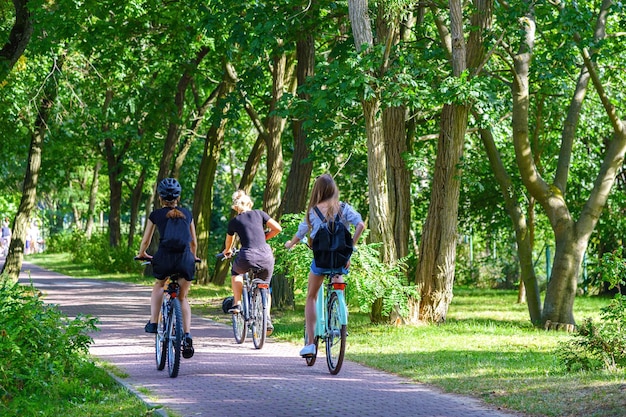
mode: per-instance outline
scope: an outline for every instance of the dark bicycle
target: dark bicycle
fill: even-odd
[[[232,324],[235,340],[238,344],[242,344],[246,338],[248,328],[252,334],[253,343],[256,349],[262,349],[266,338],[269,309],[268,303],[269,297],[269,283],[257,277],[261,269],[251,269],[243,275],[243,284],[241,300],[241,311],[232,314]],[[225,259],[224,254],[220,253],[215,256],[221,260]],[[229,259],[232,259],[239,250],[235,250]]]
[[[178,281],[181,277],[177,272],[167,278],[168,281],[165,288],[157,325],[157,332],[155,335],[155,354],[157,369],[163,370],[167,361],[169,377],[176,378],[179,372],[183,338],[182,308],[178,298],[179,288]],[[152,259],[135,257],[135,260],[144,261],[143,264],[149,264]]]

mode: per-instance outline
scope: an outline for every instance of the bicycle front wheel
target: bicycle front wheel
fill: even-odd
[[[246,335],[246,324],[247,304],[245,300],[247,297],[247,292],[244,287],[242,294],[242,304],[241,302],[242,310],[237,313],[233,313],[231,319],[234,336],[236,343],[241,344],[245,341]]]
[[[171,310],[169,318],[168,347],[168,353],[167,357],[169,376],[175,378],[178,374],[180,365],[181,349],[181,345],[183,336],[182,319],[182,310],[180,302],[176,297],[171,300]]]
[[[328,311],[327,318],[327,332],[325,338],[326,358],[329,371],[332,375],[336,375],[340,370],[343,362],[345,351],[347,332],[346,325],[342,325],[340,320],[339,299],[335,293],[331,293],[327,307]]]
[[[251,305],[252,333],[253,343],[256,349],[261,349],[263,346],[266,338],[268,309],[267,304],[268,299],[267,294],[267,289],[258,287],[253,290]]]
[[[167,299],[166,297],[163,297],[163,301],[162,303],[157,326],[157,332],[155,336],[155,346],[156,360],[157,370],[163,370],[165,366],[167,355],[167,320],[168,316]]]

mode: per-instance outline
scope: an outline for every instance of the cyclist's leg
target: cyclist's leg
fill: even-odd
[[[233,296],[233,307],[238,306],[236,305],[241,305],[241,300],[243,285],[243,275],[242,274],[238,275],[231,275],[231,285]]]
[[[155,279],[151,295],[151,308],[150,323],[157,323],[161,307],[163,296],[164,291],[165,279]]]
[[[307,295],[305,307],[305,318],[307,335],[309,342],[314,343],[314,338],[315,326],[317,318],[316,313],[316,301],[320,286],[324,283],[324,276],[315,274],[312,272],[309,273]]]
[[[191,323],[191,310],[188,298],[187,296],[192,282],[182,278],[178,280],[179,288],[179,292],[178,297],[181,304],[183,323],[183,329],[185,333],[190,333]]]

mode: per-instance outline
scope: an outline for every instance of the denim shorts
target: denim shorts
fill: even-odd
[[[325,275],[333,273],[335,274],[339,273],[344,275],[348,274],[349,271],[345,266],[340,269],[331,269],[319,268],[315,265],[315,261],[313,258],[311,265],[310,270],[313,274],[322,276]]]

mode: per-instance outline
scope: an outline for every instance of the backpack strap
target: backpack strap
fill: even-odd
[[[314,209],[316,213],[321,220],[321,221],[325,223],[326,222],[326,218],[324,217],[322,213],[318,208],[317,206],[314,206]]]

